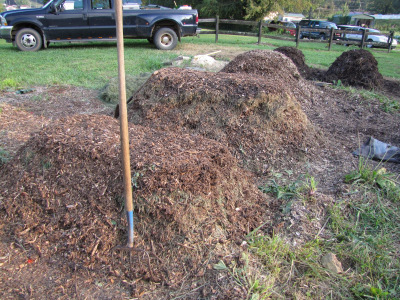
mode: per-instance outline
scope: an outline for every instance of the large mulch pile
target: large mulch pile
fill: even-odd
[[[168,68],[155,72],[141,89],[133,96],[133,100],[128,107],[129,122],[162,130],[178,131],[200,135],[220,142],[228,146],[232,153],[243,161],[245,166],[252,171],[261,172],[272,165],[304,156],[307,150],[316,143],[315,132],[287,83],[282,75],[273,75],[271,69],[271,81],[258,75],[250,76],[245,73],[220,73],[203,72],[185,69]],[[277,52],[271,52],[284,58],[293,72],[298,73],[296,68],[290,60]]]
[[[294,47],[283,46],[285,47],[280,47],[273,50],[283,54],[292,60],[292,61],[296,66],[298,70],[303,76],[303,77],[307,77],[310,70],[309,66],[305,63],[305,57],[301,50],[298,49]]]
[[[133,255],[133,261],[127,266],[112,257],[112,248],[125,243],[126,229],[123,201],[122,169],[120,159],[119,122],[112,117],[96,115],[80,115],[55,121],[33,136],[17,153],[11,162],[0,167],[0,188],[2,192],[1,210],[6,213],[9,229],[27,249],[34,249],[39,257],[57,257],[66,262],[66,268],[70,263],[94,270],[102,270],[125,279],[138,278],[174,287],[191,278],[204,275],[221,258],[237,252],[245,234],[269,219],[267,210],[268,200],[249,180],[245,172],[237,167],[237,162],[226,147],[215,141],[199,136],[155,130],[131,124],[129,131],[131,157],[132,183],[134,188],[135,246],[143,250]]]
[[[378,63],[373,55],[369,51],[362,49],[352,50],[342,53],[334,62],[327,71],[325,76],[327,81],[336,83],[340,80],[342,84],[369,89],[381,88],[384,81],[383,77],[378,69]]]
[[[254,50],[240,54],[237,56],[219,72],[246,74],[254,78],[259,78],[268,82],[279,88],[289,90],[301,104],[310,106],[315,94],[318,94],[318,91],[302,77],[297,67],[290,57],[277,51],[265,50]]]

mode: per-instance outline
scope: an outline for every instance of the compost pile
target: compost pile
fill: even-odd
[[[310,71],[310,70],[309,66],[305,63],[305,57],[301,50],[298,49],[294,47],[290,47],[284,46],[285,47],[280,47],[273,50],[283,54],[292,60],[292,61],[296,66],[298,70],[303,77],[307,77]]]
[[[304,155],[305,149],[316,143],[316,135],[314,130],[303,111],[299,103],[291,92],[291,87],[283,83],[284,79],[266,80],[260,76],[251,76],[241,73],[214,73],[189,70],[178,70],[173,67],[155,72],[137,94],[133,94],[133,100],[128,108],[129,121],[133,123],[151,127],[159,130],[182,131],[187,133],[199,135],[218,141],[227,146],[236,157],[245,162],[246,167],[252,171],[261,172],[270,165],[281,163],[290,159],[294,159]],[[297,72],[296,67],[290,62],[293,69]]]
[[[223,145],[199,136],[191,136],[180,133],[160,132],[139,126],[130,126],[132,182],[134,188],[135,226],[135,246],[145,250],[135,256],[135,262],[127,266],[111,259],[111,248],[125,243],[125,220],[123,208],[122,166],[120,162],[119,125],[117,120],[107,116],[93,115],[71,117],[54,122],[31,138],[19,151],[10,163],[3,166],[0,178],[0,187],[3,192],[3,203],[13,234],[21,238],[27,247],[33,247],[39,256],[55,256],[91,269],[107,268],[113,274],[118,274],[124,278],[140,278],[173,286],[180,284],[185,276],[189,277],[204,273],[209,263],[237,249],[247,232],[269,219],[265,213],[268,201],[262,193],[248,181],[246,174],[238,168],[235,160]]]
[[[373,55],[369,51],[362,49],[352,50],[344,52],[335,60],[326,73],[326,81],[337,83],[340,80],[342,84],[356,87],[360,87],[368,89],[374,89],[382,87],[384,80],[378,69],[378,63]]]
[[[312,100],[318,92],[315,88],[306,81],[300,74],[298,69],[292,59],[285,55],[277,51],[263,50],[253,50],[236,56],[231,62],[221,70],[221,72],[246,74],[254,78],[260,77],[259,78],[269,82],[278,88],[285,89],[289,89],[298,101],[303,105],[310,106]]]

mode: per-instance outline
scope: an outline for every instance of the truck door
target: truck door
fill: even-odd
[[[57,1],[54,1],[54,7],[53,12],[46,14],[45,20],[48,33],[47,40],[55,40],[59,39],[63,40],[68,39],[86,39],[89,35],[89,24],[86,9],[84,6],[84,0],[61,0]]]
[[[116,37],[116,24],[114,8],[113,8],[111,0],[89,0],[91,6],[88,11],[89,23],[91,34],[93,38],[112,38]]]
[[[88,12],[89,24],[91,28],[91,33],[93,38],[105,38],[116,37],[116,24],[115,13],[114,0],[90,0],[91,6]],[[139,6],[131,6],[127,5],[127,0],[123,0],[123,24],[124,36],[136,37],[136,30],[137,26],[136,21],[137,20],[136,16],[140,11]]]

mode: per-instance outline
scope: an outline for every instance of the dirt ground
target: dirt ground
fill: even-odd
[[[349,191],[343,181],[344,175],[357,167],[358,159],[351,154],[370,136],[395,146],[400,146],[400,112],[384,112],[379,99],[365,99],[361,93],[345,91],[320,82],[329,80],[324,71],[310,69],[303,64],[301,54],[291,48],[275,52],[254,51],[236,56],[226,68],[218,73],[168,68],[154,73],[129,105],[131,154],[135,208],[135,241],[140,251],[130,255],[113,252],[113,247],[124,243],[126,225],[122,200],[122,176],[119,158],[119,125],[114,116],[114,107],[99,100],[99,92],[75,87],[37,87],[19,94],[12,91],[0,91],[0,144],[9,162],[0,166],[0,298],[5,299],[199,299],[245,299],[247,293],[230,278],[221,275],[212,266],[220,260],[227,262],[234,260],[239,264],[245,235],[263,223],[263,232],[283,235],[293,248],[316,237],[329,238],[329,233],[325,229],[327,208]],[[314,202],[305,207],[301,202],[294,202],[289,213],[282,211],[282,202],[260,192],[258,186],[265,184],[274,173],[291,170],[296,175],[309,174],[315,177],[318,187]],[[383,78],[373,73],[371,81],[378,77],[380,93],[395,101],[400,101],[400,82]],[[274,64],[288,65],[291,71],[288,78],[274,72]],[[387,171],[400,174],[400,165],[385,162]],[[356,63],[349,72],[359,71]],[[294,65],[288,58],[294,54]]]

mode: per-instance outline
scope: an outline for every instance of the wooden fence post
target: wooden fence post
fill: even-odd
[[[334,35],[334,30],[333,26],[330,30],[330,34],[329,43],[328,51],[332,50],[331,49],[332,44]]]
[[[360,46],[362,50],[364,48],[365,40],[367,33],[366,35],[366,30],[363,30],[361,42],[361,45]]]
[[[263,26],[262,28],[262,22],[260,19],[259,23],[259,27],[258,38],[258,44],[261,44],[262,30]]]
[[[392,44],[394,36],[394,31],[390,31],[390,34],[388,38],[388,53],[389,53],[392,47]]]
[[[297,26],[296,31],[296,48],[300,47],[299,46],[299,40],[300,30],[301,26],[299,26],[301,25]]]
[[[219,15],[217,15],[216,18],[216,26],[215,39],[215,43],[219,42],[218,41],[219,27]]]

